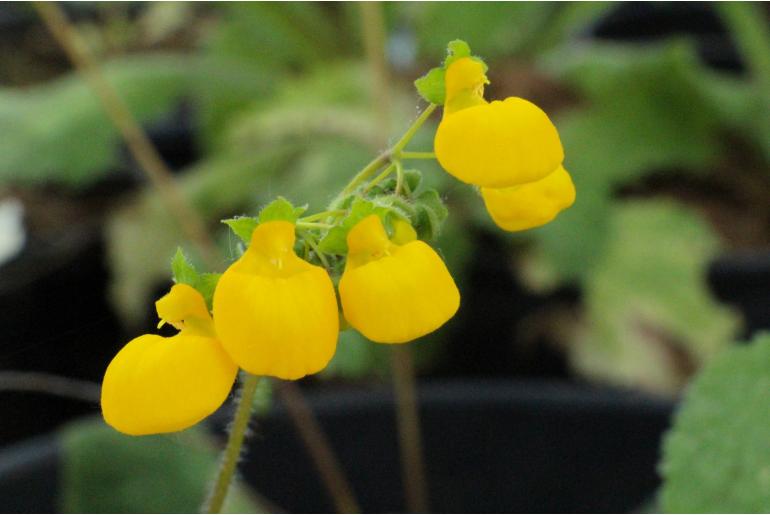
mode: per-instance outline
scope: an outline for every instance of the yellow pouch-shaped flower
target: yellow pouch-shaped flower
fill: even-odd
[[[361,221],[352,228],[347,237],[349,252],[345,270],[338,285],[344,315],[349,324],[375,343],[405,343],[438,329],[456,313],[460,300],[459,292],[443,261],[433,249],[422,241],[414,240],[414,231],[405,223],[396,229],[395,242],[389,240],[379,217],[373,214]]]
[[[503,188],[538,180],[554,171],[563,161],[564,153],[556,128],[545,113],[533,103],[517,97],[509,97],[502,101],[486,102],[483,97],[483,86],[487,81],[482,65],[470,58],[462,58],[451,64],[446,71],[446,101],[443,118],[437,130],[434,142],[435,154],[442,167],[449,173],[464,182],[485,187]]]
[[[482,196],[486,207],[495,223],[501,228],[507,231],[519,231],[541,226],[553,220],[559,212],[571,206],[575,199],[575,188],[568,172],[561,165],[556,171],[537,181],[503,189],[481,188]]]
[[[334,355],[339,329],[339,312],[333,285],[326,271],[299,258],[294,252],[295,228],[292,223],[284,221],[269,221],[261,224],[254,230],[249,247],[241,258],[232,264],[220,278],[214,295],[213,310],[217,333],[225,349],[238,365],[252,374],[273,376],[285,379],[296,379],[322,370]]]
[[[102,414],[106,422],[119,431],[131,435],[143,435],[179,431],[192,426],[215,411],[226,400],[236,376],[237,367],[223,350],[214,333],[213,323],[201,295],[189,285],[178,284],[156,304],[159,316],[181,330],[177,335],[168,338],[149,334],[137,337],[122,348],[109,365],[104,376],[101,395]]]

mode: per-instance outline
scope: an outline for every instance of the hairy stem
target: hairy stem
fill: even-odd
[[[240,396],[219,470],[210,494],[202,510],[205,513],[220,513],[234,477],[238,461],[241,455],[244,439],[251,415],[256,390],[260,378],[244,372],[245,379],[241,390]]]

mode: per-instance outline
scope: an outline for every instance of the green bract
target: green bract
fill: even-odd
[[[465,41],[457,39],[450,42],[447,47],[447,56],[442,66],[433,68],[425,75],[417,79],[414,83],[419,94],[427,101],[432,104],[443,105],[445,102],[445,74],[447,67],[457,60],[466,57],[470,57],[478,61],[484,65],[484,71],[486,72],[487,66],[481,58],[472,55],[469,45]]]

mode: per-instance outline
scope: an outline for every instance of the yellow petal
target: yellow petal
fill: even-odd
[[[502,188],[539,180],[557,168],[563,161],[563,149],[556,129],[544,112],[532,103],[520,98],[511,97],[504,100],[467,108],[446,116],[442,120],[436,133],[434,144],[437,159],[445,170],[463,182],[486,187]]]
[[[383,343],[404,343],[418,338],[439,328],[455,314],[459,306],[460,298],[457,288],[443,261],[431,247],[419,240],[401,245],[392,244],[373,246],[367,243],[381,242],[385,231],[378,217],[373,215],[361,221],[348,233],[348,247],[356,253],[349,254],[346,268],[338,285],[345,318],[352,326],[372,341]]]
[[[230,266],[220,278],[214,296],[214,317],[217,334],[225,349],[237,364],[252,374],[273,376],[285,379],[296,379],[322,370],[334,355],[339,329],[339,315],[335,292],[330,278],[324,269],[301,260],[294,252],[294,224],[282,221],[262,223],[255,229],[250,246],[241,258]]]
[[[237,367],[229,358],[215,339],[184,332],[169,338],[153,335],[143,335],[129,342],[115,357],[107,368],[102,385],[101,400],[102,410],[105,421],[117,430],[130,435],[142,435],[180,431],[195,424],[215,411],[227,399],[237,372]]]
[[[558,169],[541,180],[509,188],[501,189],[482,188],[481,192],[486,208],[497,225],[507,231],[519,231],[541,226],[553,220],[559,212],[571,206],[575,199],[575,189],[570,176],[561,165]]]
[[[444,116],[472,106],[487,103],[483,98],[484,85],[489,83],[485,73],[483,64],[479,61],[472,58],[466,57],[453,62],[448,68],[445,75],[445,86],[446,96],[444,108]]]
[[[186,284],[174,284],[168,293],[156,302],[156,310],[161,320],[160,328],[165,321],[180,330],[188,326],[195,327],[208,336],[214,336],[211,317],[203,297],[197,290]]]

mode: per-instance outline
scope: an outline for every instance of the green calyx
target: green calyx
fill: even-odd
[[[445,74],[448,67],[457,60],[464,58],[469,57],[479,62],[483,65],[485,73],[488,68],[485,62],[479,57],[472,55],[470,47],[465,41],[457,39],[448,43],[447,50],[447,56],[441,66],[429,70],[427,74],[417,79],[414,83],[418,93],[428,102],[439,105],[445,105]]]

